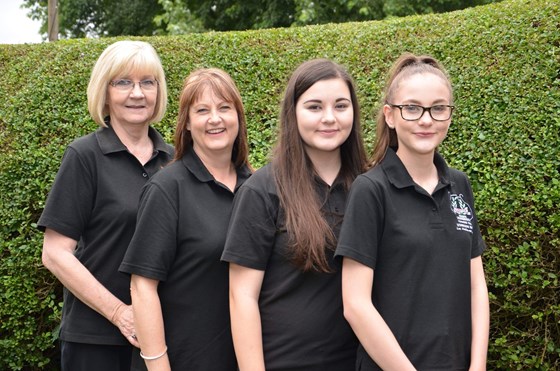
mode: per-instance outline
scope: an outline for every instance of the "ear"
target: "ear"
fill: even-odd
[[[385,117],[385,120],[387,125],[390,129],[394,129],[395,128],[394,126],[392,113],[393,109],[392,107],[386,104],[383,107],[383,113]]]
[[[186,129],[189,131],[191,130],[191,126],[190,121],[187,121],[186,125]]]

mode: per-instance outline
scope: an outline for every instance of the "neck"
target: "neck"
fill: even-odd
[[[237,173],[234,165],[231,159],[231,152],[226,151],[210,155],[194,147],[195,152],[215,180],[227,186],[230,190],[234,189],[237,182]]]
[[[326,183],[331,186],[339,173],[341,168],[341,164],[340,149],[338,148],[337,150],[329,152],[323,151],[315,151],[307,149],[306,152],[310,158],[316,172],[319,177]]]
[[[153,152],[153,144],[148,134],[149,125],[127,126],[111,123],[111,126],[119,139],[126,147],[130,153],[131,153],[143,164],[150,160]]]
[[[431,194],[437,185],[439,179],[436,167],[434,163],[434,151],[430,154],[410,156],[404,155],[397,150],[397,154],[403,163],[408,172],[415,183]]]
[[[144,125],[123,125],[116,122],[111,122],[111,126],[116,134],[119,138],[125,145],[128,143],[140,143],[144,141],[149,140],[148,134],[149,126],[148,124]]]

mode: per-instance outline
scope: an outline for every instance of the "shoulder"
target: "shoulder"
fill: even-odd
[[[470,183],[468,176],[464,172],[454,168],[449,167],[451,168],[448,168],[450,180],[453,186],[454,185],[458,187],[466,187],[469,189],[471,188]]]
[[[93,132],[78,138],[74,139],[68,146],[68,147],[79,153],[95,150],[99,148],[95,132]]]
[[[372,187],[376,188],[378,187],[387,185],[389,182],[386,174],[381,165],[377,165],[357,177],[356,178],[353,183],[352,188],[363,187]]]
[[[175,184],[183,181],[187,178],[189,173],[181,161],[174,161],[169,164],[160,170],[150,179],[149,183],[153,184],[157,184],[161,186],[168,186],[171,184]]]
[[[255,171],[244,183],[242,187],[246,188],[251,189],[258,192],[276,193],[276,188],[271,164],[268,164]]]

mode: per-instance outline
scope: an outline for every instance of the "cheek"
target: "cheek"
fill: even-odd
[[[354,114],[353,110],[348,110],[347,112],[343,112],[345,113],[340,117],[339,121],[343,126],[351,128],[353,124],[354,120]]]

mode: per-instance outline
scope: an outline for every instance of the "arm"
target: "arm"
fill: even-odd
[[[471,357],[470,370],[486,370],[486,366],[489,332],[489,299],[488,294],[481,257],[479,256],[471,260],[471,290],[472,332]]]
[[[264,275],[264,271],[257,270],[230,263],[229,273],[230,287],[230,309],[232,333],[235,351],[240,371],[264,371],[265,369],[262,341],[261,322],[258,300]]]
[[[55,275],[64,286],[81,301],[106,318],[117,327],[132,345],[139,346],[138,342],[132,337],[134,333],[134,324],[132,312],[132,307],[125,304],[102,285],[75,256],[76,241],[51,229],[47,228],[44,235],[42,258],[44,266]]]
[[[344,258],[342,272],[342,290],[344,310],[344,315],[354,331],[360,342],[372,359],[384,370],[416,370],[404,353],[390,329],[374,306],[371,299],[374,277],[374,270],[350,258]]]
[[[159,297],[157,290],[159,281],[132,274],[131,278],[131,294],[138,341],[139,341],[142,354],[147,357],[153,357],[162,356],[155,359],[145,361],[147,367],[149,371],[171,370],[168,356],[166,350],[166,343],[164,329],[164,324]]]

